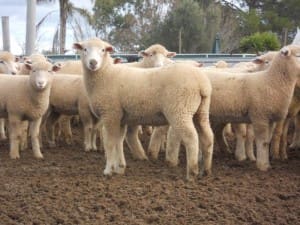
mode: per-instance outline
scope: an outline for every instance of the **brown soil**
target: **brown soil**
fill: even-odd
[[[265,172],[259,172],[251,162],[238,163],[232,156],[221,156],[216,148],[214,155],[213,168],[213,175],[190,183],[185,181],[185,154],[181,153],[180,164],[178,168],[169,168],[164,162],[162,152],[158,161],[134,161],[125,146],[127,165],[126,174],[122,176],[114,176],[108,179],[102,174],[105,162],[103,152],[84,152],[81,147],[80,129],[76,128],[74,138],[74,143],[70,146],[59,143],[61,147],[53,149],[43,148],[44,160],[35,160],[31,151],[22,152],[20,160],[9,160],[8,147],[8,141],[0,141],[0,225],[19,224],[29,225],[64,224],[127,224],[131,225],[154,224],[265,224],[300,224],[300,151],[289,152],[290,159],[286,162],[272,162],[272,170]]]

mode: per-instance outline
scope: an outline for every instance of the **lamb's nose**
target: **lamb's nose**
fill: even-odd
[[[12,75],[16,75],[16,72],[11,72]]]
[[[97,61],[95,59],[92,59],[92,61],[91,59],[89,63],[90,65],[91,66],[95,67],[97,65]]]

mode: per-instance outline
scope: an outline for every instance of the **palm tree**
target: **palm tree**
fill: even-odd
[[[65,50],[66,34],[66,30],[67,22],[68,18],[73,16],[74,12],[78,12],[79,14],[84,16],[88,18],[90,15],[88,11],[87,10],[76,7],[74,5],[70,0],[59,0],[59,14],[60,20],[59,33],[58,31],[59,37],[59,52],[60,54],[64,54]],[[37,0],[37,3],[51,3],[57,1],[55,0]]]

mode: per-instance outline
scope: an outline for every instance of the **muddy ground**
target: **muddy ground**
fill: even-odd
[[[272,162],[272,170],[265,172],[259,172],[251,162],[238,163],[230,156],[220,155],[216,146],[214,155],[212,176],[203,178],[191,183],[185,182],[185,153],[181,152],[179,168],[169,168],[164,162],[163,152],[158,161],[134,161],[125,146],[127,164],[126,175],[109,178],[104,177],[102,173],[104,168],[104,155],[100,152],[85,153],[81,147],[82,139],[80,135],[80,128],[75,128],[74,142],[70,147],[60,142],[56,149],[43,148],[45,160],[35,160],[31,150],[21,152],[21,160],[10,160],[8,150],[9,146],[7,141],[0,141],[0,225],[19,224],[29,225],[66,224],[126,224],[130,225],[155,224],[255,224],[300,224],[300,150],[289,152],[289,160],[285,162]],[[147,138],[142,139],[147,143]]]

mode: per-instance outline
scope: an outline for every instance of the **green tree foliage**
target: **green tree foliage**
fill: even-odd
[[[257,53],[262,52],[270,50],[278,50],[280,46],[279,40],[275,34],[270,32],[265,32],[261,33],[256,33],[250,36],[247,36],[241,39],[240,46],[241,50],[244,52],[249,52],[259,54]]]

